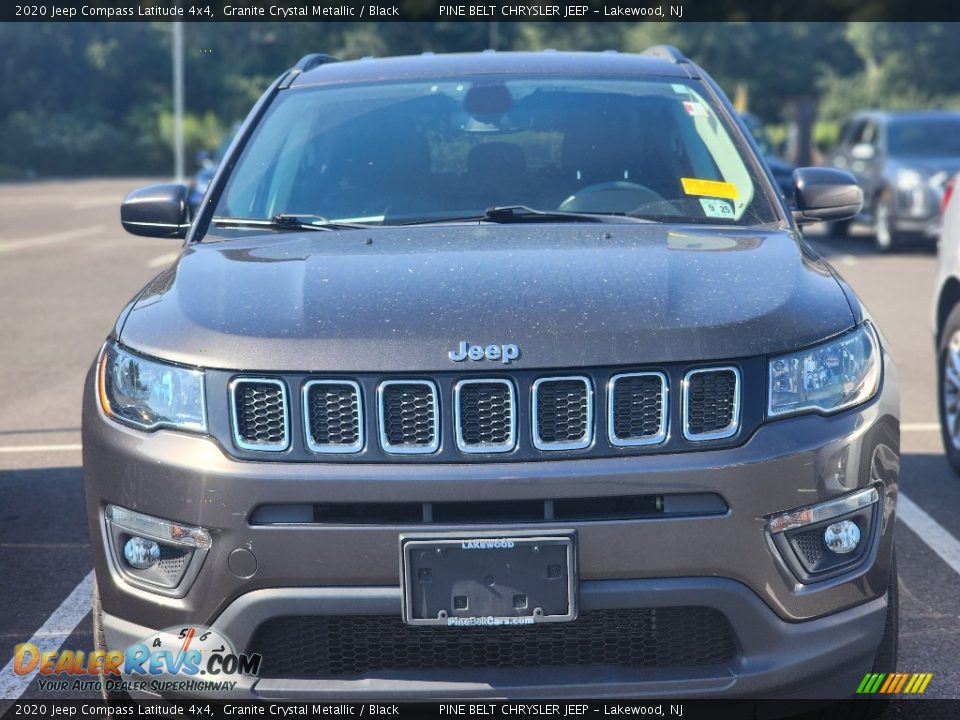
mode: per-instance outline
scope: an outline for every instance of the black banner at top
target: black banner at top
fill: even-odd
[[[750,21],[888,21],[911,22],[960,20],[960,5],[942,0],[37,0],[0,3],[0,22],[180,21],[185,22],[381,22],[385,21],[560,22],[665,22],[693,22],[735,20]]]

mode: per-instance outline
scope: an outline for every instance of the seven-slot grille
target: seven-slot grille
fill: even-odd
[[[696,440],[707,440],[731,437],[737,432],[739,425],[739,392],[740,378],[739,371],[733,367],[699,369],[688,372],[684,380],[684,434],[687,439]]]
[[[238,447],[249,450],[278,451],[285,450],[289,444],[289,420],[285,385],[281,380],[265,378],[244,378],[235,380],[231,384],[231,407],[233,419],[234,440]]]
[[[382,380],[365,388],[356,379],[306,378],[301,382],[276,378],[236,377],[229,383],[233,442],[240,450],[282,452],[291,447],[294,430],[288,392],[294,392],[294,410],[301,419],[300,446],[315,454],[347,454],[367,451],[366,427],[379,439],[380,450],[387,454],[431,454],[440,452],[443,422],[452,423],[455,449],[464,454],[511,453],[527,442],[542,453],[588,449],[594,444],[596,402],[605,409],[607,447],[672,445],[670,381],[664,372],[649,371],[616,374],[600,384],[595,400],[594,381],[588,376],[549,376],[531,380],[530,384],[505,378],[467,378],[442,388],[433,380],[417,379]],[[687,443],[732,438],[740,429],[741,372],[732,366],[691,370],[682,379],[682,436]],[[372,394],[376,394],[375,412],[367,413],[364,393]],[[438,453],[447,458],[448,449]]]
[[[439,415],[436,386],[430,381],[386,381],[381,383],[379,389],[379,422],[381,445],[388,452],[404,454],[421,454],[435,452],[439,447]]]
[[[303,393],[303,404],[307,446],[312,452],[323,453],[349,453],[362,451],[364,442],[362,421],[363,415],[360,387],[356,382],[339,380],[313,380],[304,384]]]
[[[533,398],[534,416],[533,439],[534,446],[541,450],[568,450],[586,448],[591,444],[593,428],[593,395],[591,381],[582,375],[556,378],[543,378],[533,382]]]
[[[499,452],[509,452],[516,445],[516,424],[515,395],[512,381],[499,379],[487,380],[460,380],[455,389],[456,446],[464,453]]]
[[[618,446],[629,446],[661,443],[666,437],[666,415],[667,380],[665,374],[653,372],[615,375],[610,381],[610,391],[608,422],[609,439],[611,444]]]

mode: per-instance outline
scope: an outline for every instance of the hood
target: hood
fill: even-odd
[[[929,177],[941,173],[951,176],[960,171],[960,157],[951,156],[939,157],[907,156],[898,156],[892,159],[888,166],[888,170],[895,170],[900,168],[914,170],[919,172]]]
[[[652,224],[460,225],[281,234],[187,246],[177,264],[150,283],[134,305],[122,329],[121,341],[137,351],[175,361],[214,368],[273,371],[390,372],[605,366],[728,359],[781,352],[818,341],[853,326],[853,317],[843,291],[825,264],[803,251],[791,234],[782,230],[692,230]],[[506,367],[499,359],[453,363],[447,356],[463,341],[478,346],[517,344],[520,356]]]

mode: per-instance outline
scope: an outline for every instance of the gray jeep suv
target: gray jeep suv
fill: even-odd
[[[97,581],[94,620],[101,650],[127,650],[116,692],[271,699],[340,698],[703,696],[847,697],[870,670],[893,671],[898,627],[893,522],[899,470],[899,410],[896,371],[881,334],[851,289],[803,242],[797,224],[852,217],[863,201],[852,176],[833,168],[795,171],[796,209],[788,210],[753,142],[716,83],[675,49],[658,47],[639,55],[544,52],[410,57],[343,62],[319,55],[307,57],[268,88],[237,134],[190,225],[183,186],[156,185],[130,194],[120,211],[123,225],[134,234],[185,238],[181,256],[125,307],[87,378],[83,425],[84,474]],[[230,651],[231,683],[212,683],[214,653]],[[184,653],[197,653],[197,663],[170,664]],[[189,682],[144,682],[160,674]]]

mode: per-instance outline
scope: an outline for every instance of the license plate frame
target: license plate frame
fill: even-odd
[[[574,621],[578,615],[576,536],[572,530],[546,533],[445,533],[402,535],[400,541],[401,608],[403,621],[408,625],[429,626],[494,628]]]

